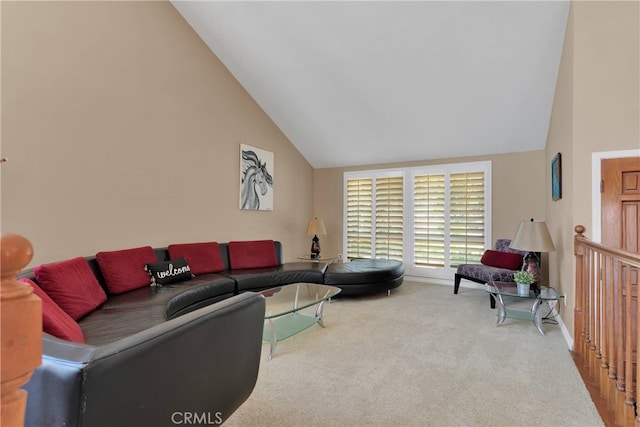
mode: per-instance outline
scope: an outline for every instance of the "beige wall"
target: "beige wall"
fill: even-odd
[[[550,280],[568,295],[568,306],[562,310],[562,318],[570,333],[573,334],[574,283],[573,229],[578,223],[587,227],[586,236],[592,237],[592,204],[600,201],[592,199],[592,181],[591,161],[593,152],[640,149],[639,67],[640,61],[640,2],[631,2],[604,1],[600,2],[572,2],[546,151],[547,180],[550,180],[549,164],[555,154],[560,151],[563,156],[563,199],[551,203],[550,181],[547,186],[547,214],[550,230],[558,251],[550,255]]]
[[[574,17],[570,11],[565,38],[555,95],[546,149],[545,162],[547,188],[545,198],[547,221],[548,228],[557,250],[549,255],[549,277],[550,281],[560,294],[566,294],[567,306],[561,305],[560,312],[563,321],[569,332],[573,335],[573,309],[574,305],[573,264],[573,240],[575,221],[572,209],[574,197],[575,199],[573,172],[574,168],[573,153],[573,61]],[[562,154],[562,198],[557,201],[551,201],[551,161],[558,152]]]
[[[492,241],[498,238],[512,238],[521,220],[531,218],[544,219],[545,180],[544,160],[545,152],[541,150],[528,152],[489,156],[418,161],[406,163],[397,163],[354,168],[319,169],[314,171],[315,178],[314,205],[316,214],[324,218],[328,234],[323,239],[323,251],[328,255],[335,255],[341,253],[343,249],[342,229],[343,221],[343,173],[347,171],[419,166],[448,163],[454,163],[491,160],[493,181],[492,194]]]
[[[283,241],[287,260],[307,251],[306,223],[312,214],[313,169],[250,97],[168,2],[2,2],[2,155],[10,159],[1,168],[2,203],[1,220],[2,232],[20,233],[33,241],[35,256],[32,265],[108,250],[146,245],[161,246],[176,242],[216,240],[275,239]],[[273,212],[239,211],[239,145],[244,143],[274,152],[274,208]]]

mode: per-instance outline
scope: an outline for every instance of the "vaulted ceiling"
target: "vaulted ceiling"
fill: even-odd
[[[539,150],[545,147],[569,8],[568,1],[260,1],[253,2],[200,1],[174,1],[173,5],[314,168],[322,168]]]

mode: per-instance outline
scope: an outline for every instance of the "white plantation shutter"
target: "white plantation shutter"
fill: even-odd
[[[373,187],[373,180],[370,178],[352,179],[347,180],[346,211],[347,222],[346,233],[347,257],[354,258],[370,258],[372,255],[372,247],[373,213],[372,209],[373,203],[372,191]]]
[[[389,258],[402,260],[403,256],[403,216],[404,212],[403,197],[403,177],[398,176],[396,177],[386,177],[376,178],[375,201],[375,256],[378,258]]]
[[[395,258],[404,261],[406,274],[450,280],[458,264],[478,262],[489,243],[491,194],[490,187],[491,162],[474,162],[379,171],[345,172],[345,252],[350,258],[361,257]]]
[[[474,173],[455,173],[450,176],[450,266],[455,267],[461,264],[479,262],[484,251],[485,231],[484,221],[485,217],[485,210],[484,173],[479,171]]]
[[[435,174],[433,175],[419,175],[414,178],[414,264],[423,267],[437,267],[441,268],[445,266],[445,174]]]

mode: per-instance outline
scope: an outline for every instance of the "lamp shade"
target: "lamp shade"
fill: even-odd
[[[521,221],[515,236],[509,246],[514,249],[522,250],[532,252],[550,252],[555,251],[555,247],[544,221],[535,221],[532,219],[529,221]]]
[[[327,234],[325,226],[323,220],[316,217],[315,217],[310,220],[308,225],[306,234],[309,235],[325,235]]]

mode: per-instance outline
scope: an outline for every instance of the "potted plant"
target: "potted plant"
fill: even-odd
[[[528,271],[522,270],[514,273],[514,279],[517,285],[518,295],[521,296],[528,296],[530,291],[530,285],[534,283],[534,278],[532,273]]]

